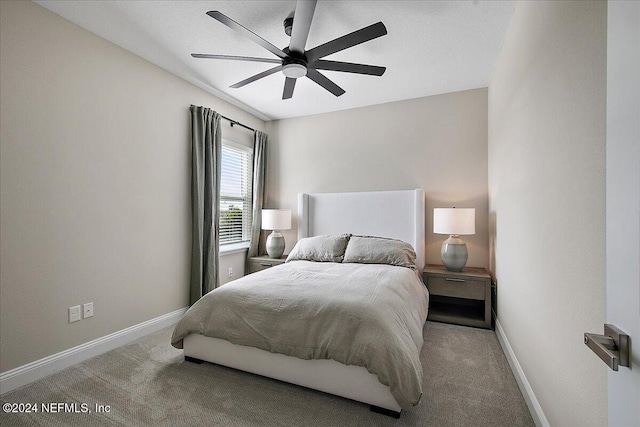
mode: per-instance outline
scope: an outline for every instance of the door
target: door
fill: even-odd
[[[640,426],[640,173],[640,1],[608,1],[607,47],[606,210],[606,277],[607,323],[613,324],[630,336],[631,352],[630,367],[620,367],[618,372],[608,371],[608,414],[610,427],[627,426]]]

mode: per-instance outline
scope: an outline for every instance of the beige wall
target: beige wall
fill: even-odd
[[[2,372],[183,307],[188,305],[190,234],[190,187],[189,104],[205,105],[255,128],[264,129],[265,123],[128,52],[88,32],[33,3],[1,1],[0,6],[0,89],[1,93],[0,152],[1,193],[0,284],[0,368]],[[94,301],[95,317],[69,325],[67,307]],[[242,140],[250,137],[238,130],[234,136],[225,122],[225,137]]]
[[[476,207],[476,235],[464,237],[469,249],[469,266],[488,267],[487,128],[487,89],[473,90],[391,103],[332,113],[276,121],[268,123],[269,143],[267,181],[267,206],[273,208],[291,208],[294,216],[297,211],[297,192],[371,191],[424,188],[427,200],[427,262],[440,264],[440,247],[446,236],[432,234],[432,213],[434,207]],[[296,221],[291,230],[284,232],[288,253],[297,240]]]
[[[224,284],[243,276],[245,269],[245,263],[247,255],[247,251],[245,248],[244,250],[231,252],[226,254],[221,254],[219,260],[219,275],[220,285]],[[229,278],[229,269],[232,269],[232,276]]]
[[[499,322],[551,426],[603,426],[607,424],[606,367],[582,342],[583,331],[602,331],[605,303],[605,230],[605,158],[606,2],[585,2],[521,2],[517,6],[489,87],[489,193],[491,222],[492,268],[498,279]]]

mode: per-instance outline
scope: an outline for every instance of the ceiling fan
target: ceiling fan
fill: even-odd
[[[321,58],[388,34],[386,28],[381,21],[308,50],[305,47],[317,1],[297,0],[295,11],[284,20],[285,33],[290,36],[290,43],[288,47],[280,49],[225,15],[218,11],[208,11],[207,15],[256,43],[275,55],[278,59],[226,55],[204,54],[191,54],[195,58],[234,60],[278,64],[274,67],[243,80],[229,87],[238,88],[280,71],[286,76],[282,99],[288,99],[292,97],[297,79],[305,76],[336,96],[346,93],[343,89],[317,70],[326,70],[380,76],[386,71],[385,67],[336,61],[325,60]]]

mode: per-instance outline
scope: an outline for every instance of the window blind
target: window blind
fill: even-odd
[[[221,162],[220,207],[220,245],[246,241],[250,239],[252,208],[252,150],[248,147],[223,140]]]

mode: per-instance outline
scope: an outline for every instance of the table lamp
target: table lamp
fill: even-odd
[[[455,272],[461,272],[466,263],[468,258],[467,246],[459,235],[470,235],[475,234],[475,208],[434,208],[434,215],[433,232],[437,234],[448,234],[449,238],[443,242],[441,249],[441,260],[447,270]]]
[[[282,230],[286,230],[291,228],[291,211],[286,209],[263,209],[261,213],[262,225],[262,229],[267,230],[272,230],[272,233],[267,237],[266,244],[266,249],[270,258],[279,258],[283,255],[285,247],[285,240],[283,236],[279,231]]]

